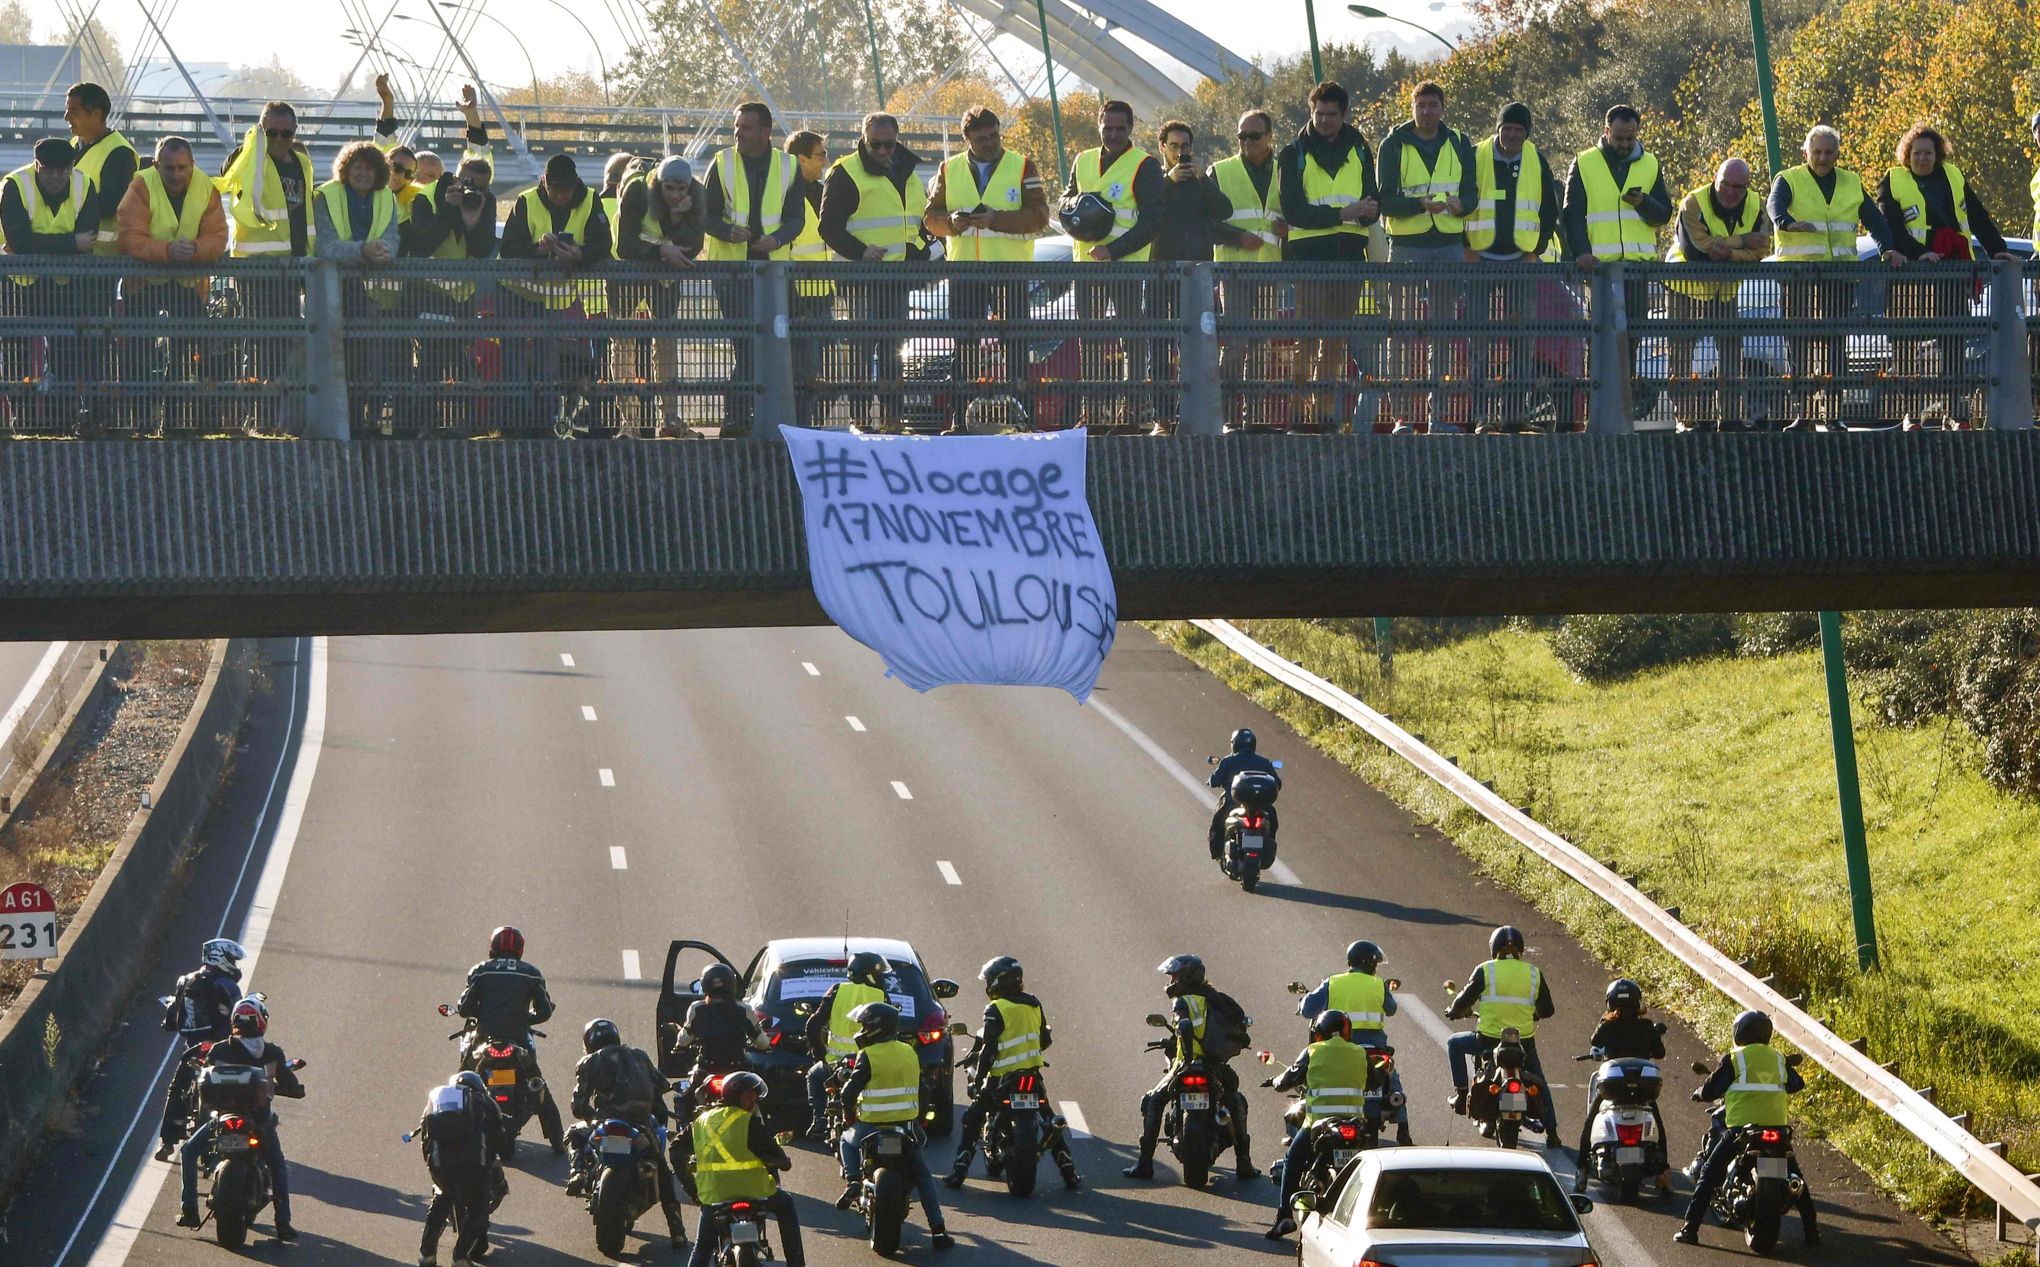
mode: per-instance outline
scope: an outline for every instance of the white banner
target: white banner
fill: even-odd
[[[1080,430],[1024,435],[919,437],[850,434],[781,427],[802,493],[811,573],[816,596],[829,616],[852,637],[878,652],[893,675],[920,692],[948,683],[1039,685],[1063,688],[1082,703],[1092,691],[1115,634],[1117,611],[1112,577],[1086,497],[1086,432]]]

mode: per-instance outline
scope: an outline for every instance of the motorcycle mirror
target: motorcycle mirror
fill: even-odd
[[[1792,1053],[1785,1056],[1785,1063],[1790,1067],[1796,1067],[1802,1063],[1802,1055],[1798,1053]]]
[[[1304,995],[1309,993],[1310,987],[1300,981],[1292,981],[1287,984],[1286,988],[1288,992],[1294,995]]]
[[[1150,1013],[1145,1018],[1145,1024],[1151,1027],[1165,1029],[1171,1028],[1168,1017],[1158,1013]]]
[[[960,1037],[969,1035],[970,1031],[967,1023],[960,1021],[956,1021],[951,1024],[948,1031],[951,1035]]]
[[[1459,992],[1460,988],[1458,984],[1450,980],[1443,982],[1445,991],[1450,995],[1456,996]]]
[[[1207,756],[1207,763],[1209,765],[1216,766],[1219,762],[1219,758],[1215,756]]]
[[[939,1000],[947,1000],[955,997],[961,992],[961,987],[957,982],[947,979],[937,979],[932,982],[930,987],[933,997]]]
[[[1661,1035],[1666,1032],[1667,1028],[1664,1022],[1654,1022],[1653,1025],[1655,1032]]]
[[[1278,759],[1271,762],[1275,769],[1280,769],[1284,768],[1284,763]]]
[[[254,1000],[258,1002],[267,1003],[267,998],[266,993],[259,991],[252,991],[246,997]]]
[[[1399,978],[1387,978],[1385,984],[1387,989],[1391,992],[1399,992],[1401,988],[1401,983]]]
[[[402,1142],[407,1144],[413,1141],[415,1134],[414,1132],[406,1132],[401,1135]]]
[[[289,1066],[293,1071],[305,1068],[307,1063],[303,1058],[294,1058],[289,1062]]]
[[[1691,1067],[1692,1071],[1696,1074],[1707,1076],[1713,1072],[1711,1068],[1703,1062],[1695,1061]]]
[[[442,1003],[437,1006],[437,1013],[444,1017],[452,1015],[452,1009],[450,1005]]]
[[[703,993],[701,981],[698,977],[689,983],[688,992],[695,995],[702,995]]]
[[[1584,1215],[1592,1212],[1594,1205],[1593,1200],[1584,1194],[1572,1194],[1571,1199],[1573,1207],[1577,1213]]]

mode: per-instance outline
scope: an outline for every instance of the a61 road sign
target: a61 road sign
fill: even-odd
[[[54,901],[46,889],[35,883],[17,883],[0,890],[0,959],[45,959],[57,956],[57,915]]]

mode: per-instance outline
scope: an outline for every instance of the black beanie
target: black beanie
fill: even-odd
[[[71,168],[75,166],[75,153],[70,143],[60,138],[48,137],[37,142],[34,148],[33,155],[36,163],[46,168]]]
[[[1521,101],[1516,101],[1508,104],[1501,109],[1497,122],[1497,127],[1504,126],[1513,123],[1530,130],[1532,122],[1530,107]]]

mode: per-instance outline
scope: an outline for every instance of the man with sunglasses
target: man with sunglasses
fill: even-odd
[[[217,186],[228,201],[233,240],[229,255],[238,259],[271,259],[309,256],[313,232],[309,201],[316,186],[310,155],[297,142],[297,118],[293,105],[272,100],[226,163]],[[241,275],[234,280],[243,314],[259,321],[295,321],[300,315],[300,289],[294,277],[279,275]],[[257,336],[247,339],[245,377],[278,384],[289,377],[289,363],[300,341],[289,337]],[[274,406],[260,407],[248,421],[258,426],[275,419]]]
[[[1265,110],[1249,110],[1238,121],[1238,153],[1211,165],[1208,178],[1227,206],[1227,214],[1215,230],[1214,258],[1221,264],[1234,265],[1281,262],[1290,225],[1283,219],[1274,153],[1272,117]],[[1258,351],[1265,360],[1267,340],[1223,339],[1220,354],[1221,379],[1229,385],[1226,409],[1228,427],[1259,421],[1265,407],[1257,408],[1236,386],[1244,376],[1246,361]],[[1277,317],[1282,287],[1228,276],[1221,283],[1221,303],[1229,317],[1268,320]]]
[[[117,241],[118,210],[137,169],[138,156],[131,142],[107,125],[112,101],[104,88],[94,82],[78,82],[66,91],[64,118],[72,134],[76,170],[85,178],[98,205],[98,227],[92,254],[101,258],[120,255]],[[112,276],[86,275],[76,279],[75,301],[80,312],[111,315],[115,307],[116,285]],[[82,346],[81,377],[97,384],[113,378],[115,339],[97,339]],[[95,407],[89,396],[84,403],[89,410]]]
[[[898,121],[892,114],[878,112],[865,116],[858,148],[832,165],[823,188],[818,228],[824,241],[841,259],[871,264],[927,259],[929,254],[922,219],[927,203],[925,185],[916,171],[920,159],[897,141]],[[901,410],[899,337],[885,336],[854,343],[858,366],[871,365],[881,427],[897,421]],[[889,325],[906,320],[908,287],[899,281],[845,283],[840,287],[852,320]]]

